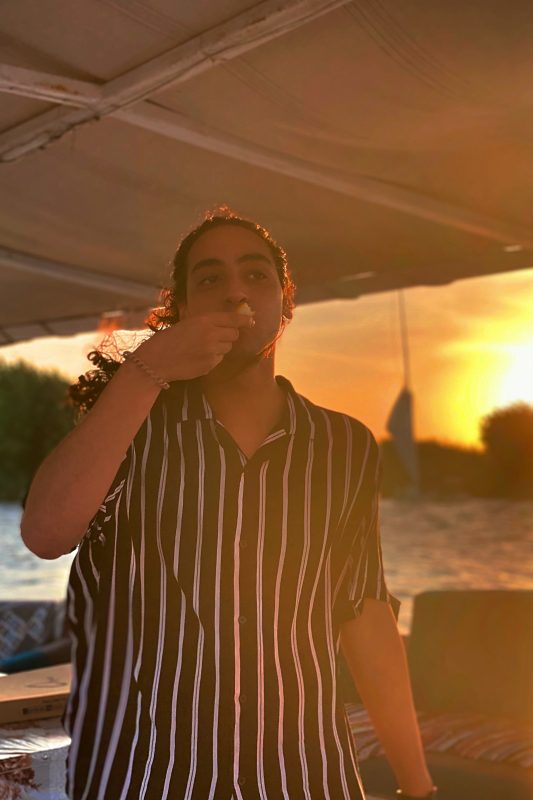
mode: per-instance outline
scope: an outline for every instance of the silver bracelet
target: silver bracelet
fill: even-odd
[[[160,377],[146,364],[140,359],[131,351],[125,351],[123,354],[124,359],[126,360],[130,359],[140,368],[148,374],[157,384],[160,388],[165,389],[170,389],[170,384]]]

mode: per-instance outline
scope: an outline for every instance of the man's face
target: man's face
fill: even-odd
[[[254,312],[255,327],[240,329],[239,338],[225,358],[232,359],[242,356],[254,356],[262,352],[279,335],[283,305],[283,294],[273,257],[267,244],[253,232],[239,226],[223,225],[205,232],[192,246],[187,258],[187,302],[179,305],[180,319],[214,311],[234,311],[242,300],[246,301]]]

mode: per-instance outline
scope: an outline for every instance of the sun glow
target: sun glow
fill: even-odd
[[[533,340],[506,341],[487,337],[483,340],[476,339],[448,344],[442,349],[454,358],[453,369],[449,369],[439,376],[446,405],[446,428],[443,421],[433,420],[431,427],[440,427],[451,439],[474,445],[479,445],[480,420],[497,409],[522,401],[533,406]],[[435,414],[439,415],[443,413],[442,405],[437,403],[435,407]]]
[[[501,406],[517,402],[525,402],[533,405],[533,341],[524,343],[509,345],[508,349],[509,355],[509,366],[501,377],[497,398],[497,404]]]

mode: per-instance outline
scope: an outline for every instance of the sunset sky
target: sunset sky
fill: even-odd
[[[479,423],[482,416],[495,408],[520,400],[533,404],[533,268],[494,276],[462,280],[443,287],[418,287],[404,291],[409,331],[412,385],[415,396],[414,428],[417,439],[433,439],[479,447]],[[365,422],[380,440],[386,435],[386,419],[403,382],[397,292],[387,292],[349,301],[336,301],[297,307],[295,315],[278,347],[275,372],[289,377],[297,391],[321,405],[351,414]],[[100,339],[93,333],[66,338],[44,338],[0,349],[0,357],[10,362],[21,358],[41,368],[54,368],[71,379],[91,367],[85,355]]]

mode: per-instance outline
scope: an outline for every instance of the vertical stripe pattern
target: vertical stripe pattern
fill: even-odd
[[[70,573],[67,601],[74,679],[62,723],[72,739],[67,766],[66,792],[72,800],[256,800],[362,800],[364,795],[356,754],[336,676],[341,624],[361,613],[365,596],[391,603],[397,618],[400,603],[388,592],[384,576],[379,527],[379,448],[370,430],[355,418],[317,406],[296,392],[286,377],[275,377],[286,396],[284,414],[254,454],[248,459],[223,425],[214,416],[198,380],[173,383],[169,391],[161,393],[130,446],[106,496],[78,548]]]

